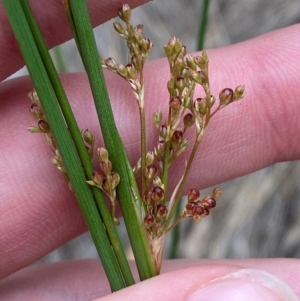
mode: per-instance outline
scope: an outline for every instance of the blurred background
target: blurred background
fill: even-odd
[[[164,258],[235,258],[258,257],[300,257],[300,162],[278,164],[252,174],[224,183],[220,185],[224,192],[217,206],[212,212],[209,218],[204,219],[199,225],[194,225],[190,219],[180,224],[178,244],[171,243],[169,234],[164,254]],[[205,44],[205,48],[214,48],[235,43],[258,36],[267,32],[300,22],[300,0],[216,0],[209,3],[208,23]],[[157,0],[134,10],[133,17],[133,24],[139,23],[144,24],[145,36],[151,39],[155,45],[150,54],[151,59],[164,57],[163,46],[175,34],[191,52],[196,50],[198,32],[202,6],[202,0]],[[77,258],[97,258],[97,254],[88,233],[77,238],[46,256],[38,262],[55,261]],[[127,51],[123,40],[119,39],[112,26],[113,20],[95,29],[99,50],[103,57],[111,56],[120,61],[125,61]],[[83,70],[76,48],[72,40],[50,51],[61,72],[71,72]],[[129,258],[131,253],[126,241]],[[211,193],[210,188],[202,194]],[[125,233],[122,225],[119,232]],[[17,74],[25,73],[24,69]]]

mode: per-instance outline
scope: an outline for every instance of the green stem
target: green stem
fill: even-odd
[[[100,216],[94,201],[92,191],[88,185],[75,148],[68,131],[54,92],[49,78],[32,34],[22,7],[22,2],[18,0],[13,1],[7,0],[3,0],[4,7],[6,11],[13,30],[18,42],[29,72],[39,97],[54,137],[63,160],[75,194],[87,222],[97,250],[113,291],[119,290],[125,286],[124,280],[120,273],[119,267],[112,249]]]
[[[169,254],[169,259],[173,259],[177,258],[177,253],[180,235],[180,227],[179,222],[182,218],[179,217],[181,210],[181,203],[179,203],[175,211],[175,216],[178,216],[177,220],[174,223],[171,227],[173,226],[173,230],[171,233],[171,242]],[[167,229],[168,231],[172,229]]]
[[[199,25],[198,35],[197,48],[198,51],[203,50],[204,46],[206,30],[208,21],[209,2],[211,1],[207,0],[203,0],[203,2],[200,20]]]
[[[21,0],[22,5],[29,25],[42,59],[57,98],[70,132],[84,169],[87,179],[90,179],[94,169],[89,155],[83,140],[77,123],[59,77],[47,48],[32,11],[27,1],[25,0]],[[109,210],[106,204],[105,199],[99,189],[92,186],[92,190],[108,235],[126,283],[128,285],[134,284],[134,280],[126,256]]]
[[[118,196],[125,223],[141,279],[144,280],[154,276],[157,274],[144,228],[142,226],[132,198],[129,173],[132,173],[132,168],[129,169],[126,162],[128,159],[127,155],[115,123],[109,99],[101,66],[89,16],[85,1],[81,0],[70,0],[70,6],[75,26],[76,33],[80,46],[83,62],[86,69],[94,99],[95,105],[102,131],[105,144],[116,172],[120,175],[121,180],[117,188]]]
[[[178,203],[182,194],[182,191],[184,187],[186,181],[192,164],[194,158],[198,147],[202,139],[203,135],[201,132],[200,134],[198,134],[196,139],[191,153],[185,169],[184,174],[181,181],[180,180],[179,186],[177,189],[171,209],[168,215],[167,222],[166,220],[165,226],[165,230],[167,230],[174,214],[174,212],[176,208],[178,205]]]
[[[141,194],[143,195],[146,189],[146,180],[145,176],[146,162],[146,130],[145,117],[145,113],[144,106],[139,106],[140,118],[141,138],[141,165],[142,183]]]

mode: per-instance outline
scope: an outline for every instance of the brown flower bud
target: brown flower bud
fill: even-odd
[[[41,132],[45,133],[49,133],[50,132],[50,128],[47,122],[43,120],[39,120],[38,123],[38,127],[41,131]]]
[[[165,139],[167,134],[167,129],[166,125],[162,125],[160,128],[160,136]]]
[[[201,115],[205,115],[207,111],[207,109],[208,107],[206,98],[197,98],[194,102],[194,106],[195,110],[201,114]]]
[[[197,70],[197,66],[195,62],[194,57],[189,54],[186,56],[186,63],[188,67],[195,71]]]
[[[185,87],[185,82],[183,77],[179,77],[176,79],[175,86],[179,91],[183,91]]]
[[[182,50],[182,46],[183,46],[181,41],[177,38],[175,40],[174,49],[173,47],[174,53],[174,55],[178,55]]]
[[[215,187],[217,188],[214,188],[213,192],[213,196],[214,198],[218,198],[222,193],[222,191],[219,187]]]
[[[118,22],[114,22],[113,25],[114,28],[118,33],[119,34],[122,36],[124,36],[125,32],[126,32],[122,25]]]
[[[210,196],[206,196],[202,201],[201,199],[201,203],[205,208],[210,209],[215,207],[216,206],[216,202],[215,198],[209,195]]]
[[[237,100],[238,100],[244,97],[245,86],[244,85],[240,85],[236,87],[234,93],[234,99]]]
[[[101,162],[100,163],[100,167],[101,171],[105,174],[104,175],[108,176],[111,173],[112,169],[112,162],[109,160]]]
[[[109,155],[107,150],[105,149],[107,148],[102,147],[100,148],[98,148],[97,151],[97,155],[98,157],[100,162],[107,162],[109,158]]]
[[[181,101],[179,97],[172,97],[170,100],[170,101],[169,105],[172,110],[177,111],[180,109],[181,105]]]
[[[138,33],[142,34],[143,30],[143,25],[141,24],[139,24],[135,26],[134,29],[134,33]]]
[[[97,185],[102,186],[103,180],[103,176],[99,173],[96,171],[95,170],[92,174],[92,181]]]
[[[155,152],[154,152],[156,157],[160,160],[163,157],[165,148],[165,144],[164,140],[163,140],[159,141],[159,142],[156,148],[155,147]]]
[[[156,215],[158,218],[162,218],[166,216],[168,212],[167,206],[166,206],[162,204],[158,204],[156,207]]]
[[[155,219],[153,215],[151,214],[147,214],[144,219],[144,223],[147,229],[148,227],[148,229],[151,228],[155,223]]]
[[[155,156],[154,158],[154,154],[153,151],[149,151],[148,153],[147,151],[146,158],[146,165],[150,165],[153,164]]]
[[[202,84],[207,83],[207,77],[204,72],[204,71],[201,70],[197,71],[190,69],[189,70],[189,77],[194,81],[199,84]]]
[[[116,62],[113,58],[109,57],[111,58],[107,58],[105,61],[105,65],[111,69],[114,70],[118,69],[117,68],[117,64]]]
[[[141,42],[141,47],[144,52],[147,52],[154,46],[151,40],[149,39],[143,39]]]
[[[210,212],[208,208],[204,208],[204,212],[203,216],[208,216]]]
[[[164,198],[164,191],[161,187],[157,186],[155,186],[152,190],[152,200],[155,202],[162,202]]]
[[[123,4],[122,8],[118,10],[118,14],[121,20],[127,23],[130,22],[131,14],[131,10],[128,4]]]
[[[172,138],[172,142],[176,144],[180,144],[182,140],[183,136],[183,132],[179,130],[176,130],[173,134],[171,140]]]
[[[224,88],[226,89],[221,90],[219,94],[220,105],[223,107],[227,105],[232,102],[234,98],[233,91],[233,90],[229,88]]]
[[[157,174],[157,169],[155,165],[153,164],[149,165],[145,168],[145,178],[148,180],[152,180]]]
[[[165,45],[164,48],[166,56],[168,57],[172,56],[173,52],[173,47],[172,46],[168,44],[169,45]]]
[[[197,200],[200,196],[200,193],[198,189],[193,188],[189,190],[188,197],[188,202],[193,202]]]
[[[143,200],[146,204],[146,205],[150,206],[152,203],[152,188],[147,189],[144,193],[143,198]]]
[[[125,66],[119,63],[117,63],[116,68],[117,73],[121,76],[126,78],[127,76],[127,70]]]
[[[198,205],[194,207],[192,212],[192,216],[195,223],[197,223],[201,221],[203,215],[204,217],[205,213],[205,208],[199,205]]]
[[[110,175],[110,179],[111,189],[113,189],[114,190],[118,185],[120,181],[120,177],[118,173],[116,172],[111,172]]]
[[[201,69],[204,69],[206,66],[206,64],[204,60],[201,56],[196,56],[195,58],[194,56],[194,61],[197,66]]]
[[[39,127],[35,126],[30,126],[26,128],[28,129],[27,130],[32,133],[41,133],[41,129],[40,131]]]
[[[84,132],[83,130],[82,136],[84,140],[88,145],[92,145],[93,144],[95,139],[94,138],[94,137],[91,132],[87,129]]]
[[[127,71],[127,77],[132,79],[135,78],[136,74],[136,70],[133,63],[128,63],[125,67]]]
[[[194,202],[189,202],[191,203],[187,203],[185,207],[186,212],[185,213],[186,215],[191,216],[193,214],[193,210],[195,206],[198,206],[198,204]]]
[[[187,113],[184,117],[183,119],[184,125],[185,127],[189,127],[193,125],[195,121],[194,117],[191,113]]]
[[[39,106],[35,104],[32,104],[30,108],[30,112],[33,117],[38,120],[41,119],[43,119],[44,115],[44,113],[42,107]]]

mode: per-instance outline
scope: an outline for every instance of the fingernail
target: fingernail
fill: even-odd
[[[288,285],[278,278],[264,271],[249,269],[242,269],[226,275],[220,278],[215,279],[194,291],[184,300],[189,301],[222,301],[237,301],[235,300],[244,301],[256,301],[260,300],[269,301],[283,301],[287,300],[292,301],[299,301],[299,299],[293,290]]]

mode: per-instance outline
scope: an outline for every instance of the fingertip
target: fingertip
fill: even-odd
[[[208,301],[212,300],[216,301],[220,300],[225,301],[225,300],[254,301],[258,300],[271,301],[282,301],[286,300],[293,301],[298,301],[299,299],[293,290],[284,282],[282,280],[267,272],[253,269],[241,269],[214,280],[198,288],[184,299],[187,301],[199,301],[203,300]]]

